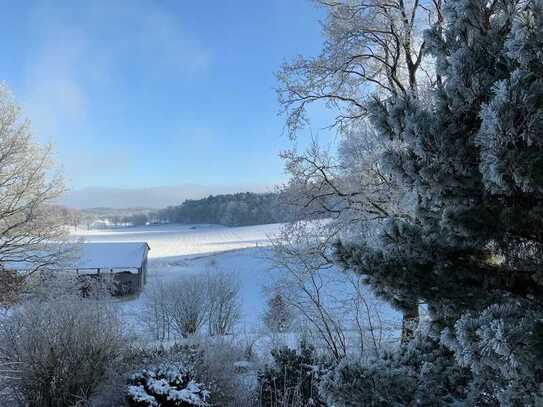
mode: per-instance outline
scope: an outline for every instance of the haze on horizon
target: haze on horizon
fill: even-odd
[[[275,187],[266,185],[252,184],[210,185],[188,184],[173,186],[132,188],[92,187],[65,192],[58,202],[62,205],[73,209],[109,208],[120,209],[138,208],[159,209],[180,204],[187,199],[200,199],[210,195],[225,194],[230,194],[238,192],[272,192]]]
[[[62,202],[78,207],[113,206],[165,206],[182,197],[197,198],[210,193],[267,190],[284,179],[283,165],[277,154],[289,146],[289,140],[283,133],[284,120],[278,116],[274,74],[283,62],[298,55],[319,53],[320,36],[319,11],[305,0],[277,0],[261,3],[250,1],[216,2],[211,9],[207,3],[191,2],[129,0],[80,2],[35,0],[11,5],[1,17],[0,34],[13,40],[4,42],[0,64],[5,82],[13,91],[31,125],[37,141],[52,143],[55,160],[62,169],[68,190]],[[316,113],[317,119],[326,115],[324,110]]]

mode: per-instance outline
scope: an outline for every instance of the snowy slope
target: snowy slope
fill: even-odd
[[[90,242],[135,242],[146,241],[151,247],[149,258],[160,258],[185,255],[203,254],[266,245],[270,237],[276,235],[280,229],[281,224],[264,225],[240,227],[226,227],[218,225],[164,225],[122,228],[100,230],[80,231],[76,232],[76,236],[81,237]]]

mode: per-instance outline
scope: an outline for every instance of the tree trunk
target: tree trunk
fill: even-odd
[[[419,322],[419,308],[417,303],[414,303],[407,309],[403,311],[401,341],[402,344],[409,342],[414,336],[415,330],[417,329]]]

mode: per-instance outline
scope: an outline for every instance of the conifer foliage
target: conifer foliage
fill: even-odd
[[[537,405],[541,402],[543,331],[543,52],[543,2],[539,0],[451,0],[444,3],[443,21],[425,33],[426,51],[435,58],[436,81],[430,102],[408,94],[383,98],[375,97],[368,103],[372,121],[379,134],[396,143],[380,157],[384,170],[398,182],[404,194],[416,194],[415,206],[411,216],[387,220],[380,226],[380,245],[339,243],[337,253],[342,262],[363,275],[376,291],[399,307],[412,299],[428,304],[431,318],[430,335],[453,351],[454,358],[460,367],[468,368],[473,376],[460,399],[503,405]]]

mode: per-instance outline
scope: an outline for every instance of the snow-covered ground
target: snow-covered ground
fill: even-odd
[[[88,242],[147,242],[150,247],[148,269],[148,283],[158,280],[166,282],[187,274],[211,271],[217,269],[235,273],[241,284],[243,318],[242,327],[253,331],[258,325],[266,301],[265,288],[271,284],[273,275],[268,246],[271,238],[279,232],[281,224],[273,224],[245,227],[225,227],[217,225],[166,225],[78,231],[73,235]],[[127,318],[135,323],[143,305],[143,296],[121,302]]]
[[[275,236],[279,231],[282,224],[263,225],[240,227],[228,227],[217,225],[163,225],[80,231],[75,234],[90,242],[124,242],[145,241],[151,246],[150,259],[195,255],[200,254],[212,254],[229,250],[240,249],[265,245],[269,242],[269,238]]]
[[[75,236],[89,242],[147,242],[151,248],[148,266],[148,285],[158,280],[166,282],[178,279],[184,275],[219,270],[235,273],[241,285],[243,321],[240,328],[246,332],[257,332],[261,324],[261,319],[267,299],[267,292],[279,274],[271,261],[270,239],[277,235],[281,228],[280,224],[244,227],[226,227],[215,225],[167,225],[121,228],[102,230],[79,231]],[[144,296],[120,301],[125,318],[137,329],[139,318],[144,302]],[[385,317],[389,320],[397,320],[399,315],[383,304]],[[341,289],[329,283],[333,296],[341,297]]]

